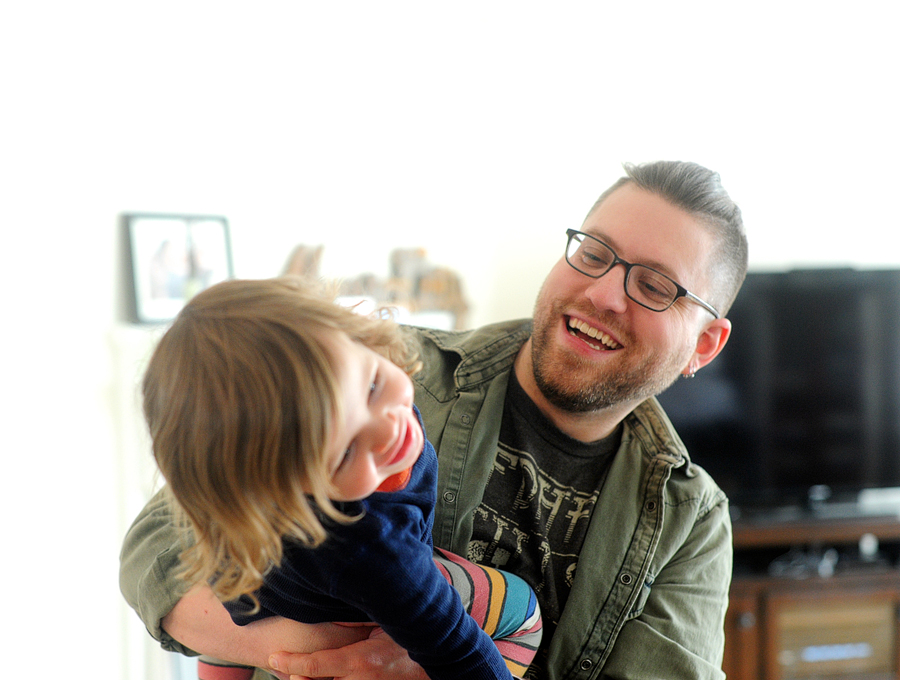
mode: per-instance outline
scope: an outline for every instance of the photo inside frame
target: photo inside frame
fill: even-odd
[[[164,323],[173,319],[188,300],[201,290],[233,277],[228,222],[223,216],[183,216],[175,215],[133,214],[125,216],[133,287],[133,321],[145,323]]]

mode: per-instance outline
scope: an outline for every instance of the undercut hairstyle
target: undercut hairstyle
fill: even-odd
[[[280,279],[226,281],[201,292],[188,302],[156,346],[143,379],[143,406],[156,461],[167,484],[168,494],[190,546],[182,555],[180,574],[189,584],[208,582],[221,600],[228,601],[257,590],[267,570],[281,561],[285,537],[314,547],[327,538],[323,521],[352,522],[328,500],[332,488],[326,452],[336,423],[342,422],[342,402],[331,343],[338,332],[384,356],[412,375],[420,366],[400,327],[383,315],[363,316],[338,305],[310,282],[288,276]]]
[[[680,161],[659,161],[639,165],[624,164],[626,174],[602,194],[589,211],[588,216],[615,190],[630,183],[658,196],[699,219],[714,237],[715,244],[711,259],[709,277],[710,288],[709,301],[724,317],[731,307],[746,276],[748,265],[748,246],[740,209],[722,186],[719,174],[696,163]]]

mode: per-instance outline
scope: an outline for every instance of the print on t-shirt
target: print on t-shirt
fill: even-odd
[[[555,624],[574,579],[578,556],[598,493],[596,486],[588,492],[580,491],[569,485],[562,484],[538,468],[533,457],[528,453],[512,450],[501,443],[482,503],[476,512],[474,536],[468,547],[469,560],[518,574],[532,585],[541,602],[545,624],[550,620]],[[493,504],[492,499],[515,499],[511,502]]]

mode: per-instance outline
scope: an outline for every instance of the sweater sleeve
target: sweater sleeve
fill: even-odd
[[[268,575],[259,599],[265,608],[283,616],[292,616],[291,611],[309,605],[310,583],[318,582],[322,591],[354,607],[383,628],[389,636],[408,651],[411,658],[422,666],[432,679],[509,680],[512,676],[492,640],[466,612],[457,593],[435,565],[431,545],[419,537],[420,528],[413,513],[403,520],[408,507],[396,511],[387,519],[370,511],[358,522],[344,528],[323,545],[311,550],[301,548],[293,552],[291,561]]]

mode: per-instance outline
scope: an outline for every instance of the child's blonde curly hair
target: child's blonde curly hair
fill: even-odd
[[[330,503],[331,482],[325,456],[335,422],[341,422],[342,404],[329,343],[338,331],[378,352],[412,374],[419,368],[415,355],[397,324],[381,317],[365,317],[334,303],[313,285],[298,278],[225,281],[198,294],[187,304],[157,345],[143,380],[144,413],[150,429],[154,455],[193,544],[182,556],[182,576],[190,583],[209,582],[217,596],[225,602],[258,589],[268,568],[280,563],[284,537],[315,547],[326,538],[322,515],[339,522],[353,521]]]

